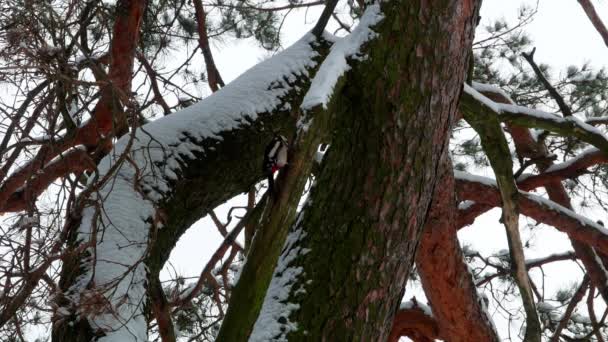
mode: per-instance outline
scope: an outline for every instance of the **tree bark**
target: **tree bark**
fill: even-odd
[[[457,212],[454,179],[451,162],[447,159],[441,164],[439,182],[434,194],[430,213],[425,225],[416,257],[416,264],[425,293],[430,303],[436,323],[442,336],[448,337],[450,342],[485,341],[501,341],[482,301],[477,292],[476,286],[465,262],[457,237],[457,230],[455,217]]]
[[[180,140],[174,145],[161,145],[165,153],[158,156],[148,155],[141,161],[141,169],[153,165],[159,168],[147,172],[160,174],[161,170],[169,168],[166,158],[172,148],[190,144],[196,147],[188,158],[181,158],[169,184],[164,186],[169,189],[161,197],[153,202],[154,213],[149,217],[141,217],[143,226],[138,228],[130,226],[124,227],[126,232],[143,228],[149,231],[146,252],[141,261],[146,265],[148,278],[147,284],[153,283],[179,238],[192,223],[217,206],[244,191],[260,180],[263,175],[260,168],[266,143],[271,140],[273,133],[268,127],[287,135],[294,134],[297,115],[297,109],[310,82],[309,76],[314,74],[314,64],[310,60],[297,75],[288,74],[289,82],[281,85],[274,84],[275,89],[282,87],[286,90],[276,100],[276,106],[256,115],[254,120],[246,114],[235,114],[235,125],[225,121],[229,128],[218,131],[208,136],[202,131],[201,138],[179,128],[171,135]],[[68,296],[59,296],[58,305],[69,310],[77,309],[78,303],[72,303],[75,294],[72,287],[91,264],[91,254],[87,252],[65,262],[62,269],[60,288]],[[53,337],[55,341],[69,341],[76,335],[87,341],[104,331],[95,332],[89,321],[97,314],[91,312],[88,317],[71,312],[54,324]],[[136,148],[127,157],[129,161],[116,172],[123,173],[114,175],[109,171],[100,171],[103,179],[105,172],[110,174],[110,182],[98,185],[95,191],[104,191],[105,187],[114,188],[113,178],[134,182],[128,188],[144,198],[140,202],[147,203],[146,191],[141,190],[141,183],[125,174],[123,169],[137,163]],[[74,247],[82,244],[78,226],[89,224],[97,225],[100,232],[104,234],[104,241],[98,241],[98,246],[108,240],[108,229],[116,229],[97,222],[87,222],[79,217],[73,217],[71,235],[68,239],[68,246]],[[161,137],[155,137],[148,131],[149,127],[145,126],[136,132],[139,142],[149,139],[157,144]],[[204,115],[204,104],[201,117],[203,127],[217,125],[216,117]],[[225,101],[226,96],[233,100],[234,89],[241,89],[237,85],[231,89],[223,89],[223,98],[214,97],[211,101]],[[104,198],[101,205],[116,207],[114,203],[123,202],[122,196],[112,199]],[[310,41],[310,54],[322,59],[324,52],[312,50],[312,46],[320,47],[315,41]],[[80,201],[81,205],[96,206],[84,196]],[[268,96],[270,84],[257,85]],[[152,288],[147,288],[148,296],[153,297]],[[94,287],[101,285],[91,281],[88,286]],[[127,273],[138,265],[128,265]],[[132,137],[123,137],[119,145]],[[163,177],[149,179],[160,182]],[[283,57],[277,57],[283,63],[287,63]],[[285,70],[284,65],[279,64],[280,70]],[[163,120],[173,120],[171,115]],[[259,74],[254,68],[252,73]],[[177,153],[186,153],[184,149]],[[155,183],[149,183],[153,188]]]
[[[594,244],[588,242],[585,245],[585,238],[587,234],[580,236],[575,230],[572,232],[567,232],[577,256],[583,263],[593,283],[598,289],[604,300],[608,302],[608,275],[606,271],[606,260],[605,253],[598,253],[593,249]],[[535,163],[541,174],[554,165],[552,160],[548,158],[549,152],[544,142],[533,139],[529,129],[512,123],[508,123],[507,127],[513,139],[517,152],[521,158],[537,159]],[[562,206],[573,211],[571,204],[570,197],[566,192],[561,182],[562,178],[546,180],[543,184],[547,192],[549,199]],[[591,165],[595,162],[603,161],[606,149],[600,149],[597,153],[591,154],[575,162],[569,167],[576,167],[578,163],[581,168]],[[511,100],[498,93],[485,92],[484,95],[498,103],[512,104]],[[535,177],[531,177],[518,184],[519,187],[526,191],[533,189]],[[467,111],[467,105],[461,106],[461,110]],[[577,173],[568,175],[574,177]],[[602,240],[597,238],[591,240]],[[564,171],[568,171],[567,167]],[[549,215],[542,215],[545,217]]]
[[[379,35],[362,51],[368,55],[364,62],[351,61],[351,69],[344,78],[343,88],[334,95],[328,109],[335,113],[335,133],[308,202],[290,232],[251,337],[253,341],[285,339],[293,341],[384,340],[388,337],[427,214],[436,181],[439,161],[447,150],[447,142],[466,70],[479,2],[475,1],[389,1],[380,4],[385,19],[374,29]]]

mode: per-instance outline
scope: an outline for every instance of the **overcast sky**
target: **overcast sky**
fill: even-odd
[[[537,62],[552,65],[557,72],[572,64],[579,65],[588,61],[595,67],[608,66],[608,48],[593,27],[576,0],[545,0],[538,3],[539,9],[534,22],[527,27],[537,49],[535,57]],[[188,231],[180,240],[171,257],[171,261],[180,274],[186,276],[197,276],[221,240],[216,228],[207,219],[203,219]],[[218,67],[226,81],[232,80],[245,70],[269,55],[257,47],[251,40],[225,43],[214,43],[214,53]],[[498,222],[499,211],[495,210],[477,220],[475,224],[460,231],[459,236],[463,243],[471,244],[486,256],[502,248],[507,248],[507,244],[504,229]],[[536,257],[571,249],[569,242],[561,233],[550,227],[540,227],[532,231],[524,230],[523,239],[532,241],[532,248],[526,251],[528,257]],[[511,23],[515,20],[518,8],[523,4],[536,6],[537,1],[484,0],[481,12],[482,25],[489,24],[495,19],[503,17]],[[282,36],[285,47],[296,40],[314,25],[321,8],[316,8],[290,17],[285,25]],[[557,263],[545,268],[547,274],[554,276],[555,281],[546,285],[549,292],[565,285],[572,283],[573,279],[580,278],[581,272],[574,263]],[[608,1],[593,1],[602,18],[608,23]],[[506,321],[495,316],[499,332],[505,337]],[[408,288],[407,299],[414,294],[420,296],[420,290]],[[226,208],[218,210],[220,217],[225,218]],[[243,205],[244,202],[233,201],[232,205]],[[522,218],[522,224],[533,222]],[[493,176],[488,172],[484,172],[486,176]],[[587,213],[596,216],[601,214],[596,213]]]
[[[537,49],[536,56],[537,61],[555,66],[557,70],[571,64],[580,64],[587,61],[598,67],[608,64],[608,49],[590,23],[576,0],[547,0],[539,2],[539,12],[533,22],[527,27]],[[197,273],[204,265],[204,260],[212,254],[214,249],[212,246],[218,242],[219,237],[214,228],[197,224],[188,235],[181,239],[179,247],[174,254],[174,260],[181,270],[189,274]],[[214,44],[214,52],[217,64],[225,80],[230,81],[247,69],[266,57],[268,53],[259,49],[252,40]],[[481,12],[482,25],[491,23],[494,19],[503,17],[512,22],[516,17],[518,8],[523,4],[536,5],[536,1],[520,1],[484,0]],[[294,15],[289,18],[284,27],[283,41],[285,46],[296,40],[314,25],[320,9],[310,9],[307,14]],[[608,1],[594,1],[598,11],[608,22]],[[206,243],[212,241],[211,245]]]

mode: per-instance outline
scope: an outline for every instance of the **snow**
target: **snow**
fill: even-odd
[[[471,207],[471,206],[475,204],[475,201],[470,200],[466,200],[461,202],[458,204],[458,210],[466,210]]]
[[[106,335],[98,341],[147,341],[147,325],[143,310],[145,302],[146,268],[143,262],[147,252],[149,235],[155,212],[155,205],[171,196],[169,181],[177,179],[184,162],[195,157],[194,152],[204,154],[203,141],[207,141],[207,146],[222,139],[220,134],[247,125],[261,113],[270,112],[284,105],[282,99],[294,87],[286,80],[293,80],[302,75],[308,75],[308,69],[315,65],[313,59],[318,54],[312,47],[315,39],[312,34],[307,34],[292,46],[271,58],[251,68],[227,86],[200,102],[141,127],[134,136],[125,136],[117,142],[112,153],[104,158],[99,165],[97,179],[109,178],[105,184],[93,184],[100,189],[91,196],[100,203],[98,208],[94,205],[84,209],[78,238],[84,242],[96,241],[95,248],[90,248],[91,258],[97,262],[89,264],[70,290],[69,295],[73,302],[82,304],[96,295],[102,295],[113,306],[100,312],[87,311],[86,305],[75,305],[81,308],[79,315],[88,318],[92,327],[103,329]],[[130,158],[120,158],[126,152]]]
[[[481,92],[486,92],[497,93],[504,97],[506,99],[512,104],[516,104],[515,103],[505,91],[498,87],[490,84],[481,83],[477,82],[472,82],[472,86],[476,91]]]
[[[588,325],[592,324],[590,317],[583,315],[579,313],[573,313],[571,316],[571,320],[576,323]]]
[[[488,98],[472,87],[465,83],[464,84],[464,91],[480,102],[494,111],[494,112],[499,113],[501,112],[500,108],[500,104],[495,102]]]
[[[495,180],[487,177],[479,176],[471,174],[467,172],[456,170],[454,170],[454,178],[459,179],[471,182],[475,182],[483,184],[488,186],[497,187],[497,184]]]
[[[298,220],[295,225],[295,229],[287,237],[283,251],[279,259],[270,284],[265,297],[260,313],[255,323],[249,339],[250,342],[277,341],[287,341],[287,334],[297,329],[297,323],[289,320],[290,313],[299,309],[299,304],[288,302],[294,284],[304,272],[302,266],[290,266],[296,258],[309,252],[309,250],[298,246],[298,242],[307,235],[300,226],[300,220],[305,210],[300,212]],[[301,284],[299,288],[294,290],[294,295],[305,293],[305,288]]]
[[[432,309],[427,305],[418,301],[414,296],[411,300],[404,302],[401,303],[399,308],[407,310],[408,309],[413,309],[418,308],[422,310],[424,314],[432,318],[433,316]]]
[[[547,302],[546,302],[540,301],[542,302],[538,302],[536,306],[537,306],[538,311],[542,313],[548,313],[553,311],[557,308],[555,306]]]
[[[578,221],[583,226],[595,229],[603,234],[608,235],[608,229],[601,225],[583,216],[577,214],[573,211],[550,200],[540,196],[519,190],[519,194],[553,211],[559,212],[560,214],[569,216],[571,218]],[[473,175],[469,173],[455,170],[454,173],[454,177],[461,180],[480,183],[488,186],[497,187],[495,179]]]
[[[533,117],[546,120],[550,120],[554,121],[558,123],[563,122],[563,118],[555,114],[550,113],[539,110],[521,106],[510,104],[498,104],[500,109],[498,112],[499,114],[504,112],[522,114]]]
[[[359,23],[352,33],[343,38],[339,39],[331,48],[329,55],[325,58],[313,80],[310,88],[303,100],[301,107],[305,111],[321,105],[326,109],[338,80],[346,71],[351,70],[347,59],[360,59],[364,57],[360,55],[362,45],[372,39],[377,35],[371,28],[383,19],[378,2],[368,6],[361,18]]]
[[[604,140],[608,141],[608,140],[601,130],[581,120],[575,116],[563,117],[550,113],[539,110],[511,104],[496,103],[472,87],[465,83],[464,88],[465,93],[469,94],[484,105],[488,107],[497,114],[507,113],[520,114],[544,120],[549,120],[554,122],[557,124],[570,123],[574,123],[576,127],[575,129],[579,129],[588,133],[602,137]],[[481,89],[489,89],[490,86],[484,85]]]
[[[565,169],[569,167],[573,164],[586,157],[591,154],[593,154],[599,152],[599,149],[598,149],[594,147],[590,147],[592,148],[588,148],[583,151],[578,153],[575,157],[570,159],[565,162],[557,164],[554,164],[545,170],[545,173],[555,172],[558,171]]]

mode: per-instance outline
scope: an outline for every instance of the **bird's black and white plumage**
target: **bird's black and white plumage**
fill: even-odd
[[[263,171],[268,179],[270,193],[272,194],[274,190],[274,173],[281,169],[287,164],[288,152],[288,146],[287,139],[281,135],[275,135],[271,141],[266,147],[263,164]]]

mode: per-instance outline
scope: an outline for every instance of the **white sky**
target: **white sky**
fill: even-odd
[[[563,70],[567,65],[589,62],[595,67],[608,66],[608,49],[585,15],[577,0],[540,0],[539,11],[533,23],[526,28],[533,38],[537,51],[535,56],[537,62],[549,64],[557,70]],[[170,262],[181,276],[197,276],[222,240],[220,235],[209,219],[205,218],[195,224],[180,240],[171,255]],[[266,57],[268,53],[259,48],[253,40],[243,40],[236,42],[219,43],[215,40],[212,46],[216,63],[225,81],[229,82],[247,69]],[[463,243],[471,244],[485,256],[508,247],[503,227],[498,223],[499,211],[495,209],[477,220],[475,224],[460,231],[459,237]],[[540,227],[532,233],[528,230],[524,230],[524,241],[531,237],[532,248],[526,251],[528,257],[536,257],[570,249],[569,243],[562,234],[550,227]],[[519,7],[524,3],[535,6],[536,1],[484,0],[481,12],[482,20],[481,25],[489,24],[492,20],[503,17],[510,22],[514,21]],[[313,8],[290,16],[283,29],[283,45],[288,46],[313,26],[322,8]],[[545,267],[546,273],[556,281],[545,284],[550,292],[579,278],[581,273],[574,264],[562,262]],[[608,23],[608,0],[594,0],[594,4],[601,17]],[[244,206],[245,198],[241,197],[218,209],[216,214],[224,220],[228,209],[232,205]],[[419,298],[423,296],[419,288],[408,286],[405,297],[408,299],[415,295]],[[505,320],[495,317],[498,329],[503,338],[507,336]],[[167,279],[173,275],[165,270],[161,275],[161,279]],[[209,93],[208,88],[198,89],[201,94]],[[522,217],[522,225],[529,221]],[[590,217],[597,220],[601,217]],[[484,176],[492,176],[488,172]],[[533,276],[539,275],[533,272]]]
[[[608,50],[578,4],[575,0],[546,0],[540,2],[538,15],[533,23],[527,26],[537,48],[536,57],[537,61],[550,64],[558,69],[571,64],[580,64],[588,60],[595,66],[607,65]],[[257,47],[251,40],[221,44],[215,44],[214,51],[216,62],[220,71],[227,82],[264,58],[268,54]],[[215,244],[219,237],[208,233],[216,229],[200,222],[184,236],[174,254],[175,258],[174,262],[189,274],[202,268],[205,260],[213,253],[214,248],[202,248],[200,244],[212,239]],[[492,19],[503,17],[509,20],[513,20],[521,3],[535,4],[535,1],[519,1],[485,0],[481,11],[482,25],[489,23]],[[290,17],[284,28],[284,46],[288,45],[299,38],[302,34],[313,26],[317,16],[318,9],[309,11],[307,18],[302,15]],[[596,7],[600,13],[608,22],[608,1],[596,2]],[[183,253],[186,262],[180,262],[181,249],[188,250]],[[194,260],[200,258],[200,263]]]
[[[595,67],[608,66],[608,48],[593,27],[576,0],[544,0],[539,2],[539,10],[534,21],[527,28],[537,48],[536,62],[549,64],[557,70],[563,70],[567,65],[589,62]],[[197,276],[222,239],[217,230],[207,218],[196,223],[181,239],[169,259],[182,276]],[[214,44],[214,52],[218,68],[227,82],[269,55],[250,40],[237,42]],[[460,231],[459,236],[462,243],[471,244],[485,256],[507,247],[504,229],[498,222],[499,210],[495,209],[477,220],[475,224]],[[569,242],[563,235],[550,227],[541,227],[532,231],[524,229],[523,238],[525,242],[529,238],[533,247],[526,251],[528,257],[537,257],[571,249]],[[482,20],[481,25],[489,24],[493,19],[504,18],[511,23],[515,20],[518,8],[524,3],[535,6],[536,1],[484,0],[481,12]],[[307,15],[301,14],[291,16],[286,23],[283,32],[283,42],[285,47],[296,40],[314,25],[320,9],[316,8],[308,11]],[[581,272],[574,263],[560,262],[545,267],[545,272],[555,280],[545,285],[549,293],[580,278]],[[594,1],[597,10],[602,18],[608,23],[608,1]],[[495,316],[497,327],[503,338],[507,336],[506,319]],[[419,288],[408,286],[405,297],[409,299],[414,295],[419,298],[423,296]],[[217,211],[221,218],[225,217],[228,205]],[[231,205],[243,205],[245,199],[231,201]],[[531,221],[522,217],[522,226]],[[537,277],[539,272],[533,272],[532,276]]]

